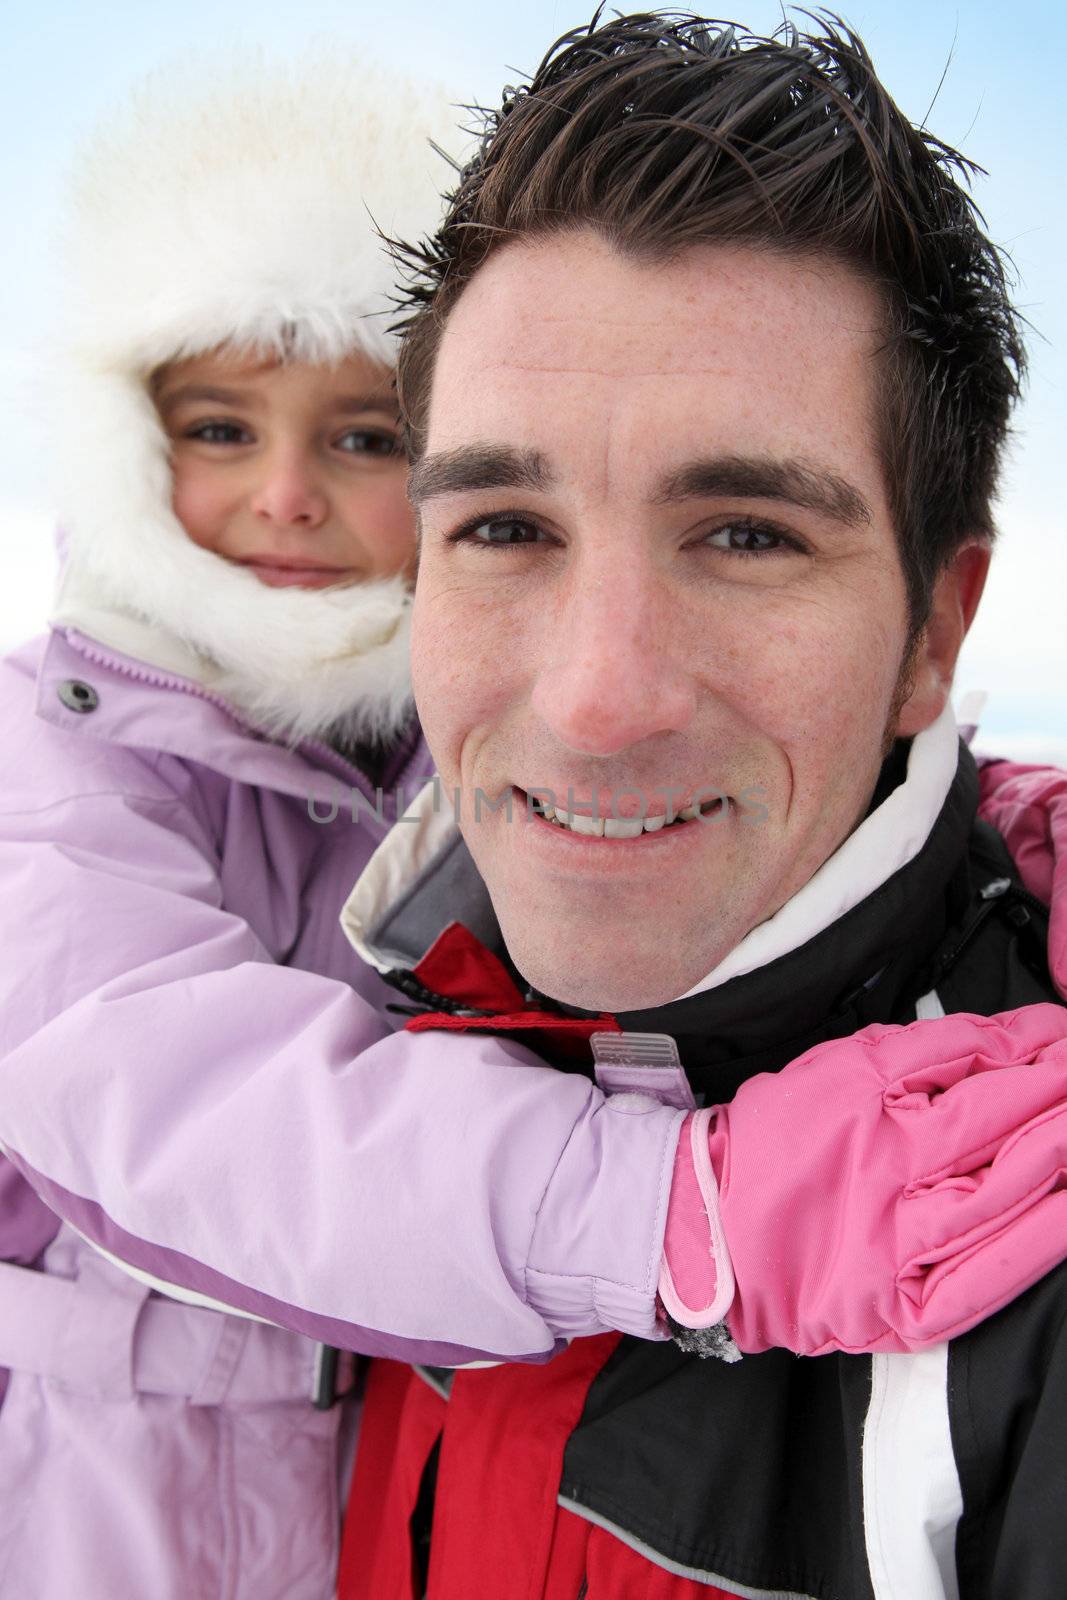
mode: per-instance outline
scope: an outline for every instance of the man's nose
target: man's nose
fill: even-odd
[[[263,474],[251,498],[251,509],[256,516],[275,525],[315,530],[327,519],[329,504],[313,463],[304,453],[290,450],[275,452],[265,460]]]
[[[545,659],[532,695],[533,708],[558,738],[575,752],[611,756],[657,733],[683,731],[689,724],[696,710],[697,692],[669,595],[651,573],[626,569],[615,559],[612,572],[576,574],[571,604],[563,606],[547,631]]]

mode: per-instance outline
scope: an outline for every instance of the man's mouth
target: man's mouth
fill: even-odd
[[[520,790],[530,813],[549,824],[584,837],[614,839],[635,839],[647,833],[669,832],[688,827],[692,822],[720,817],[731,804],[726,794],[719,793],[696,804],[685,805],[676,812],[667,810],[630,817],[619,817],[592,814],[592,808],[570,810],[566,805],[554,804]]]

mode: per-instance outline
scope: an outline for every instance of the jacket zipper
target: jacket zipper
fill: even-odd
[[[999,878],[992,880],[979,890],[981,904],[959,934],[954,944],[937,959],[933,976],[929,986],[935,988],[957,962],[988,919],[996,913],[1006,917],[1018,929],[1025,927],[1035,913],[1042,918],[1047,916],[1048,908],[1020,884],[1008,879]]]

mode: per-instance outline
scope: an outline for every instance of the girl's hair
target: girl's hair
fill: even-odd
[[[67,358],[88,371],[121,371],[144,379],[166,363],[219,348],[332,364],[355,350],[392,366],[397,342],[390,333],[395,275],[379,235],[434,226],[441,212],[435,143],[455,150],[457,113],[442,87],[377,67],[350,52],[318,49],[294,58],[189,55],[169,63],[138,84],[86,142],[72,173],[61,242],[64,297],[61,331]]]

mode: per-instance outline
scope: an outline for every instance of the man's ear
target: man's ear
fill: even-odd
[[[962,545],[941,570],[935,582],[930,613],[925,627],[916,642],[908,667],[909,693],[900,710],[896,731],[898,736],[911,736],[930,726],[942,711],[950,693],[958,654],[975,615],[984,587],[991,557],[988,541],[980,540]]]

